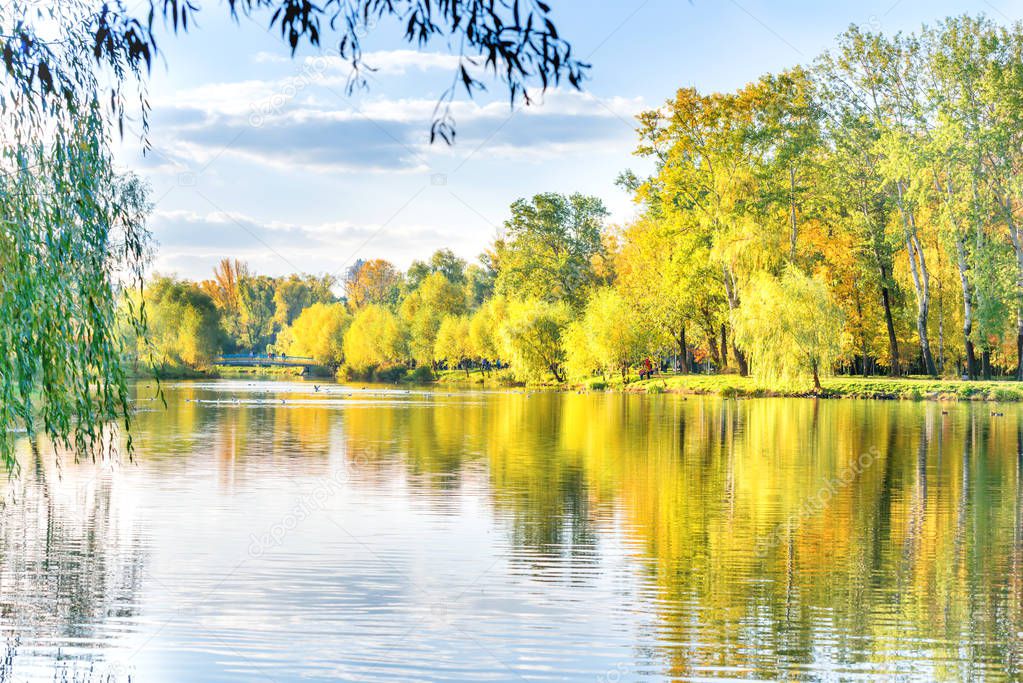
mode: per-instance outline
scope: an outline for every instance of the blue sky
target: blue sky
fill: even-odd
[[[582,192],[602,197],[616,222],[627,221],[634,211],[630,198],[613,183],[620,170],[645,168],[632,154],[635,142],[633,118],[638,111],[658,106],[681,86],[720,91],[735,88],[768,72],[811,61],[851,23],[886,32],[912,29],[951,14],[982,13],[1005,23],[1023,17],[1023,0],[964,2],[905,0],[850,2],[695,0],[549,0],[562,34],[572,40],[577,55],[594,65],[584,91],[550,90],[541,104],[511,111],[498,83],[471,102],[462,95],[454,108],[459,134],[454,147],[427,142],[433,107],[454,73],[443,42],[421,53],[399,41],[401,27],[381,25],[365,40],[366,62],[377,67],[368,91],[345,95],[346,67],[327,53],[304,52],[292,60],[278,35],[247,19],[238,27],[227,18],[223,3],[207,2],[197,28],[185,36],[161,38],[165,63],[156,65],[150,87],[153,151],[144,158],[134,136],[128,135],[118,151],[121,161],[149,180],[156,205],[151,225],[158,243],[155,271],[202,279],[222,257],[242,258],[259,273],[340,273],[357,258],[386,257],[401,268],[443,246],[473,260],[498,232],[512,200],[545,191]]]

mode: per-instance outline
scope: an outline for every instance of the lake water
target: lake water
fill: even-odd
[[[57,463],[46,446],[36,457],[21,443],[22,474],[7,484],[0,524],[0,626],[7,645],[0,681],[592,681],[596,682],[725,679],[844,680],[1017,680],[1023,677],[1023,440],[1019,408],[926,403],[660,396],[395,390],[296,383],[221,381],[165,384],[166,409],[140,384],[134,463]]]

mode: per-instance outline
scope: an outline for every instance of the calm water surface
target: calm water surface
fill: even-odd
[[[0,681],[554,681],[649,681],[719,679],[848,680],[1019,680],[1023,675],[1023,500],[1021,412],[1013,405],[994,417],[988,405],[643,396],[419,391],[239,381],[165,384],[166,409],[140,384],[135,463],[58,465],[45,445],[37,457],[21,443],[22,475],[6,485],[0,528],[0,627],[7,646]]]

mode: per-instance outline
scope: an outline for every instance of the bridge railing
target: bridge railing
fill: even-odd
[[[296,356],[269,355],[263,354],[258,355],[240,354],[224,354],[214,360],[214,365],[235,366],[280,366],[297,367],[318,365],[312,357]]]
[[[248,354],[243,353],[239,354],[221,354],[217,360],[285,360],[304,361],[315,362],[312,357],[299,356],[276,354],[272,356],[268,354]]]

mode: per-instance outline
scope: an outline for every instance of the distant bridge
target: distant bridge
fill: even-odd
[[[223,354],[214,361],[216,365],[240,367],[299,367],[308,368],[319,364],[311,357],[292,356],[280,354]]]

